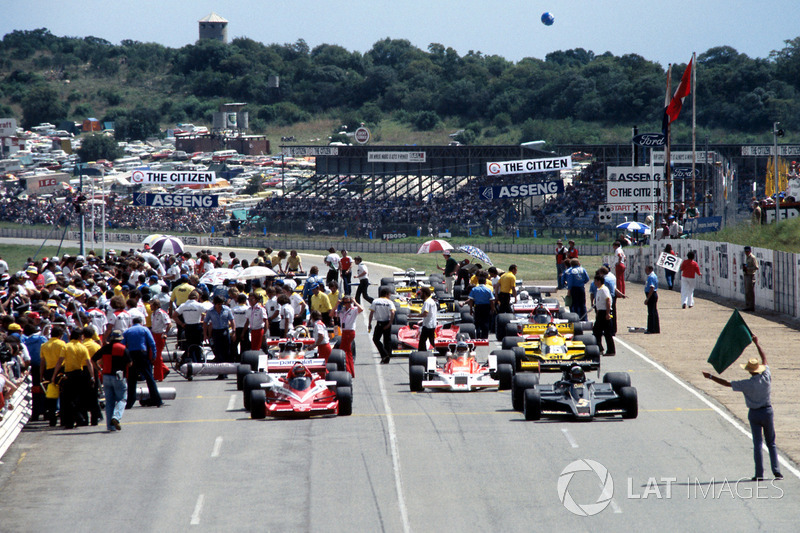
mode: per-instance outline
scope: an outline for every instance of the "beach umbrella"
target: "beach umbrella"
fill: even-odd
[[[453,248],[450,244],[443,240],[438,239],[434,240],[429,240],[422,244],[417,253],[419,254],[430,253],[440,253],[446,250],[452,250]]]
[[[243,280],[259,278],[271,276],[273,277],[278,276],[276,272],[269,268],[260,266],[252,266],[244,269],[235,276],[235,279]]]
[[[150,235],[142,241],[142,245],[146,245],[150,247],[152,247],[154,243],[158,240],[168,236],[167,235],[159,234],[154,234]]]
[[[486,253],[480,249],[474,246],[470,245],[463,245],[457,249],[477,259],[483,263],[493,266],[493,264]]]
[[[239,272],[235,270],[227,268],[217,268],[203,274],[199,281],[201,283],[214,286],[222,284],[225,280],[237,278]]]
[[[650,231],[650,227],[644,224],[638,222],[632,221],[628,221],[615,226],[619,229],[623,229],[629,231],[642,233],[646,233]]]
[[[144,252],[139,254],[149,265],[155,269],[163,268],[163,264],[161,262],[156,256],[148,252]]]
[[[151,247],[152,251],[157,254],[176,254],[184,252],[184,245],[179,239],[169,236],[165,236],[154,242]]]

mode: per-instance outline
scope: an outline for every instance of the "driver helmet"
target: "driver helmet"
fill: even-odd
[[[456,345],[456,356],[461,356],[468,355],[469,351],[469,347],[467,343],[463,341],[459,341]]]
[[[547,327],[547,328],[545,332],[545,337],[549,337],[558,335],[558,331],[556,326],[552,324]]]
[[[585,374],[583,370],[580,366],[573,366],[570,371],[570,379],[575,382],[583,382],[585,379]]]
[[[528,300],[530,296],[528,292],[524,290],[519,293],[519,300],[523,301],[527,301]]]
[[[295,378],[305,377],[306,373],[306,370],[304,366],[299,364],[293,366],[289,374],[290,379]]]

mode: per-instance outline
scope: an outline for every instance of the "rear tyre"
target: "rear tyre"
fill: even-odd
[[[524,338],[519,336],[505,336],[502,341],[502,347],[504,350],[508,350],[512,349],[518,345],[519,343],[524,342]]]
[[[425,368],[419,365],[415,365],[410,368],[409,377],[410,390],[413,392],[423,392],[423,383],[425,372]]]
[[[511,389],[514,374],[512,365],[507,364],[499,364],[496,374],[497,374],[497,379],[499,382],[499,390],[507,390]]]
[[[259,389],[261,384],[268,382],[269,378],[266,373],[253,373],[244,377],[243,382],[243,403],[246,411],[250,411],[251,405],[250,406],[251,391]]]
[[[394,278],[392,277],[383,277],[385,278],[381,278],[380,284],[381,286],[390,285],[394,285]]]
[[[396,313],[395,315],[393,327],[396,325],[402,327],[402,326],[406,326],[408,323],[408,314],[406,314]],[[399,327],[398,330],[399,332]]]
[[[338,416],[350,416],[352,412],[353,394],[352,387],[348,386],[343,386],[341,387],[337,387],[336,392],[338,403]]]
[[[623,412],[622,417],[624,419],[635,419],[638,415],[638,396],[637,391],[634,387],[626,386],[620,389],[619,393]]]
[[[412,351],[409,357],[409,372],[412,366],[422,366],[423,368],[427,368],[428,358],[432,353],[425,351]]]
[[[332,381],[336,382],[337,389],[340,387],[352,387],[352,377],[349,372],[343,371],[336,371],[332,372],[326,376],[326,381]]]
[[[459,335],[464,334],[468,335],[470,339],[476,339],[476,329],[474,324],[468,323],[463,323],[458,326],[459,330],[458,333]]]
[[[391,335],[390,340],[390,344],[391,350],[396,350],[399,346],[399,340],[397,335]]]
[[[516,346],[512,348],[512,352],[514,355],[514,367],[516,372],[520,372],[522,369],[522,362],[526,360],[526,351],[524,347],[520,346]]]
[[[460,313],[461,319],[461,323],[464,324],[473,324],[474,322],[474,317],[468,310]]]
[[[622,388],[631,386],[631,382],[630,375],[625,372],[607,372],[603,377],[603,383],[607,383],[611,385],[614,391],[619,395]]]
[[[390,326],[391,333],[396,335],[397,334],[398,334],[403,325],[395,323]]]
[[[594,335],[588,334],[580,334],[582,335],[577,335],[573,337],[572,342],[582,342],[586,347],[591,346],[597,346],[597,341]]]
[[[259,389],[250,391],[250,404],[251,408],[250,411],[252,419],[265,419],[267,410],[266,407],[266,391]]]
[[[504,338],[507,337],[514,337],[519,335],[519,329],[517,324],[515,323],[510,323],[505,325],[505,333]]]
[[[514,375],[512,382],[512,405],[515,411],[523,411],[524,407],[524,395],[525,391],[532,388],[539,383],[539,377],[537,374],[519,373]]]
[[[526,420],[530,421],[541,420],[541,396],[539,390],[535,388],[531,388],[526,390],[525,390],[523,402],[523,411]]]
[[[580,321],[580,317],[575,313],[567,312],[563,314],[562,314],[561,318],[564,319],[568,320],[568,322],[572,323],[576,323]]]
[[[252,371],[250,364],[239,364],[237,367],[237,379],[236,377],[237,389],[239,391],[243,390],[243,384],[245,376],[249,375]]]
[[[265,353],[261,350],[246,350],[241,355],[241,364],[246,365],[250,365],[252,371],[258,371],[258,364],[259,356]]]
[[[506,333],[506,325],[510,323],[515,317],[515,315],[511,313],[502,313],[497,315],[496,320],[496,326],[495,331],[497,340],[501,342]]]
[[[600,364],[601,359],[600,354],[600,348],[596,345],[586,346],[585,353],[585,358],[590,361],[594,363]]]
[[[491,353],[496,355],[497,360],[497,364],[498,370],[501,364],[502,365],[506,364],[511,366],[513,371],[515,364],[515,358],[513,350],[496,350]]]
[[[337,372],[339,367],[335,364],[330,362],[326,364],[326,375],[327,375],[333,372]]]
[[[333,349],[328,359],[328,363],[333,363],[337,366],[337,370],[342,371],[346,371],[346,355],[344,351],[340,349]]]

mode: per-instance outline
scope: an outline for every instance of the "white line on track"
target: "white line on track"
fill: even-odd
[[[394,422],[385,387],[382,372],[382,365],[379,363],[375,365],[378,383],[386,416],[393,467],[399,509],[400,511],[403,529],[404,533],[410,533],[411,530],[402,486],[402,482],[400,472],[400,463],[397,442],[397,437]],[[367,319],[362,313],[362,317],[366,326]],[[372,353],[376,355],[376,348],[373,348]]]
[[[749,438],[747,439],[752,439],[752,434],[729,415],[706,398],[699,392],[681,380],[658,363],[620,339],[615,340],[620,343],[637,356],[654,367],[696,397],[743,434]],[[779,460],[780,464],[798,478],[800,478],[800,470],[795,468],[780,455]],[[762,447],[766,451],[766,444]]]
[[[202,511],[204,500],[204,494],[199,494],[194,510],[193,514],[191,516],[190,525],[198,525],[200,522],[200,515]]]
[[[577,442],[574,438],[569,432],[570,431],[566,428],[561,428],[561,430],[565,437],[568,441],[572,448],[578,448],[579,446]]]
[[[237,394],[232,394],[230,397],[226,410],[226,411],[230,411],[234,410],[236,399]]]
[[[218,457],[220,454],[221,447],[223,442],[223,438],[222,436],[218,436],[215,440],[211,455],[212,458]]]

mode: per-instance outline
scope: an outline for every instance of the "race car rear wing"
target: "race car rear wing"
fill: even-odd
[[[266,355],[259,355],[258,371],[266,372],[270,374],[287,374],[291,368],[298,364],[303,364],[307,369],[313,373],[320,373],[324,374],[327,370],[326,366],[326,362],[324,358],[290,359],[271,359]]]
[[[600,364],[596,362],[583,360],[576,361],[539,361],[539,372],[555,372],[568,370],[576,366],[579,366],[586,372],[597,370],[600,368]]]

